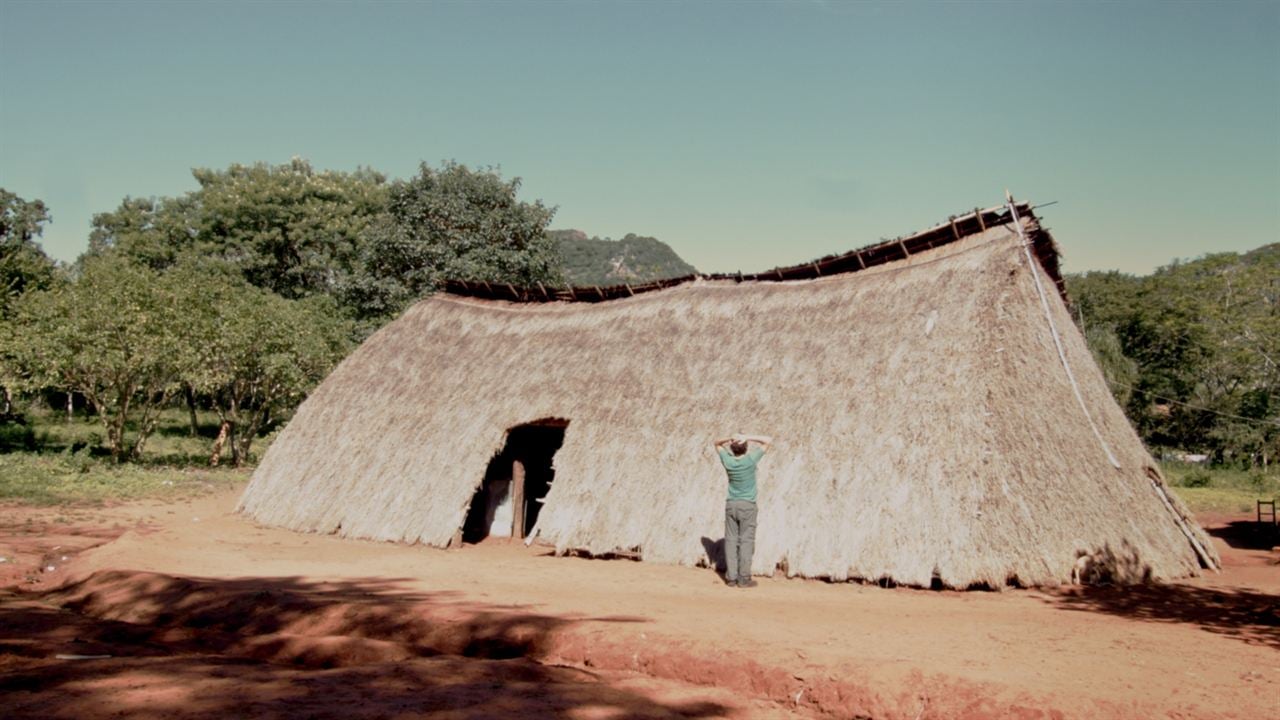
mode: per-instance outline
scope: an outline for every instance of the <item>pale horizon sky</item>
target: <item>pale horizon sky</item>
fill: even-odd
[[[37,2],[0,0],[0,185],[24,198],[45,200],[53,217],[41,241],[48,254],[67,262],[86,249],[91,216],[116,208],[125,197],[176,196],[196,188],[190,168],[307,158],[320,170],[371,167],[397,179],[415,174],[419,162],[494,166],[524,181],[520,197],[558,207],[552,226],[616,239],[630,232],[658,237],[702,271],[757,271],[801,262],[923,229],[975,208],[1001,204],[1004,190],[1036,203],[1058,202],[1039,213],[1062,247],[1064,270],[1116,269],[1143,274],[1168,261],[1280,242],[1280,2],[576,2]]]

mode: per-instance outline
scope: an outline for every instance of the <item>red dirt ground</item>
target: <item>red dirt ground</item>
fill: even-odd
[[[1242,517],[1202,517],[1226,563],[1224,573],[1166,586],[957,593],[765,578],[755,590],[727,589],[711,571],[631,562],[552,557],[547,549],[494,541],[453,551],[344,540],[258,527],[233,513],[234,492],[195,500],[69,512],[0,507],[0,718],[410,718],[414,717],[717,718],[1273,718],[1280,717],[1280,554]]]

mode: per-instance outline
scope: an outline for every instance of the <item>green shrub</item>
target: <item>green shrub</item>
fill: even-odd
[[[94,468],[95,462],[92,456],[92,450],[90,445],[85,445],[73,451],[69,450],[66,454],[69,460],[68,466],[81,474],[89,473]]]
[[[1210,472],[1202,468],[1194,468],[1182,476],[1181,484],[1185,487],[1198,488],[1209,487],[1212,483],[1212,476]]]
[[[17,422],[5,422],[0,424],[0,452],[25,451],[34,451],[39,444],[34,428],[29,424]]]

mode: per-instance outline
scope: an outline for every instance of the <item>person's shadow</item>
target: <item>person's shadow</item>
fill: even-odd
[[[703,536],[701,540],[706,556],[708,566],[714,568],[721,579],[725,578],[726,565],[725,556],[725,542],[723,538],[716,540]]]

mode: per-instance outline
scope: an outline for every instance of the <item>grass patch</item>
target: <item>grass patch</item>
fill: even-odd
[[[1182,463],[1168,462],[1161,465],[1164,473],[1174,491],[1193,512],[1217,512],[1224,513],[1255,512],[1257,499],[1280,498],[1280,472],[1273,470],[1267,472],[1224,467],[1207,467]]]
[[[85,448],[95,456],[109,456],[105,443],[106,432],[97,417],[78,414],[68,422],[64,414],[36,407],[26,412],[26,425],[7,424],[0,434],[0,452],[18,450],[61,453],[67,451],[78,452]],[[217,418],[212,412],[198,412],[196,434],[192,436],[189,415],[184,409],[170,408],[161,412],[154,432],[149,436],[139,462],[152,465],[206,465],[218,430]],[[131,423],[126,436],[130,441],[137,436]],[[255,442],[254,453],[259,454],[266,447],[259,448]],[[224,457],[230,458],[225,450]]]
[[[34,505],[86,504],[98,505],[110,502],[147,498],[178,499],[195,496],[246,481],[251,473],[250,469],[204,469],[121,465],[92,457],[85,453],[45,454],[26,453],[0,454],[0,500],[21,502]]]
[[[1234,489],[1214,488],[1186,488],[1174,487],[1173,490],[1192,512],[1235,513],[1255,513],[1257,499],[1270,499]]]
[[[229,450],[224,450],[223,467],[211,468],[207,462],[218,427],[215,414],[203,411],[198,415],[197,432],[192,435],[188,411],[178,408],[163,411],[138,463],[115,464],[103,444],[105,433],[98,419],[80,414],[68,421],[63,413],[41,408],[29,408],[25,414],[26,423],[0,423],[0,501],[13,501],[35,505],[94,504],[150,498],[178,500],[247,481],[253,468],[232,469],[224,466],[230,462]],[[274,435],[255,440],[253,456],[260,456],[273,440]]]

